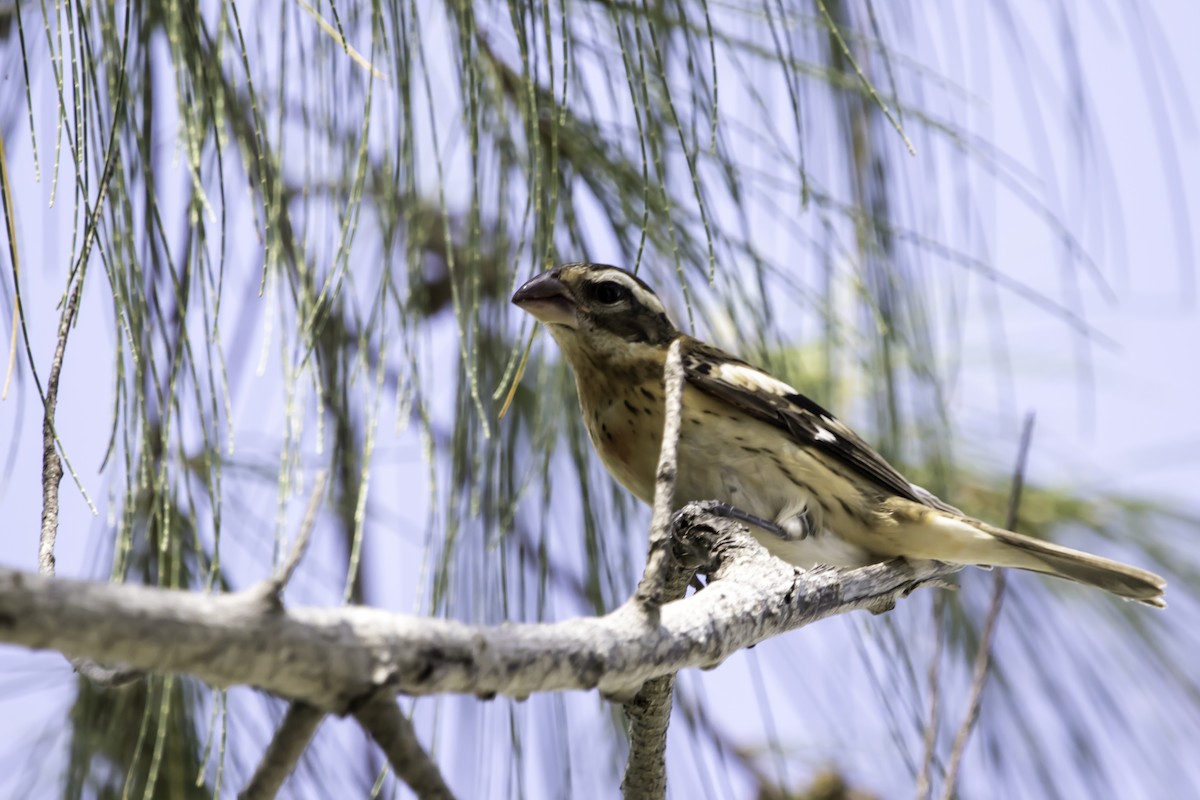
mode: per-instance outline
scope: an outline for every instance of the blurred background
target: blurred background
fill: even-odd
[[[41,4],[9,0],[0,5],[0,96],[5,186],[0,319],[12,338],[12,378],[0,407],[0,513],[5,567],[37,568],[43,393],[60,323],[78,289],[55,422],[66,463],[57,551],[59,574],[225,592],[267,577],[286,549],[317,471],[334,477],[312,548],[285,596],[289,604],[360,604],[480,623],[600,614],[626,599],[641,572],[649,514],[604,474],[580,425],[572,380],[553,346],[506,299],[528,276],[565,260],[624,264],[659,289],[680,327],[773,370],[840,415],[917,481],[976,516],[1003,521],[1024,416],[1036,414],[1018,529],[1147,567],[1167,576],[1169,610],[1160,613],[1062,582],[1012,574],[992,642],[994,657],[958,783],[961,797],[1200,797],[1200,591],[1200,422],[1196,250],[1200,5],[1183,2],[694,2],[655,3],[291,2]],[[956,592],[920,591],[883,617],[849,614],[762,644],[712,671],[681,674],[667,752],[671,797],[903,797],[942,793],[991,599],[992,574],[967,569]],[[0,797],[226,797],[245,785],[285,705],[246,688],[217,692],[187,677],[157,676],[115,691],[82,682],[60,656],[0,646]],[[401,699],[455,791],[464,797],[608,797],[616,795],[625,753],[622,713],[589,692],[510,699]],[[283,793],[289,797],[408,796],[352,721],[327,720]],[[497,418],[530,338],[531,355],[507,416]]]

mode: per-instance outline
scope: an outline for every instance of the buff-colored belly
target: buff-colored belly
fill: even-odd
[[[863,522],[848,510],[863,502],[856,488],[830,472],[778,429],[759,421],[734,414],[728,406],[689,386],[679,445],[675,508],[696,500],[718,500],[775,523],[794,534],[787,539],[755,527],[751,532],[777,557],[807,569],[818,564],[857,566],[878,560],[865,549],[846,540],[843,533],[861,541]],[[627,397],[615,397],[602,409],[585,409],[593,442],[606,468],[624,486],[645,503],[652,503],[661,435],[661,403],[637,392]]]
[[[761,439],[748,447],[769,452],[750,452],[735,446],[721,453],[712,453],[693,437],[681,437],[679,472],[675,498],[677,508],[693,500],[717,499],[776,524],[790,534],[782,539],[778,533],[751,526],[751,532],[774,556],[807,569],[820,564],[839,566],[861,566],[878,560],[861,547],[843,538],[842,533],[861,533],[862,523],[835,500],[820,501],[817,496],[840,496],[855,504],[862,503],[857,490],[848,485],[816,487],[833,482],[824,470],[800,448],[764,424],[751,439]],[[756,427],[760,424],[749,420],[747,425]]]

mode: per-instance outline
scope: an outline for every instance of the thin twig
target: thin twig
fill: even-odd
[[[931,781],[932,769],[936,748],[940,698],[940,668],[944,639],[945,593],[938,593],[935,597],[932,606],[934,648],[930,661],[928,673],[928,683],[930,699],[928,717],[924,735],[922,765],[917,778],[915,795],[918,800],[924,800],[930,796],[932,787]]]
[[[55,428],[55,418],[59,382],[68,336],[74,321],[82,291],[84,275],[80,273],[60,319],[56,345],[46,385],[43,425],[43,502],[39,548],[39,570],[42,574],[55,575],[55,553],[59,508],[59,491],[63,473],[61,459],[58,455]]]
[[[663,604],[663,593],[671,566],[671,516],[674,504],[674,495],[677,472],[677,451],[682,417],[683,374],[681,350],[682,338],[677,338],[669,347],[664,368],[665,418],[656,476],[656,483],[647,564],[635,596],[638,603],[649,609]]]
[[[275,798],[283,784],[293,771],[326,715],[322,710],[303,702],[292,702],[289,707],[249,783],[238,796],[240,800],[271,800]]]
[[[994,575],[991,603],[984,625],[974,667],[972,683],[966,714],[953,742],[941,796],[945,800],[950,800],[954,795],[961,760],[971,733],[978,719],[982,692],[989,672],[990,650],[1002,604],[1006,583],[1006,571],[998,567]],[[1025,418],[1009,500],[1006,527],[1010,530],[1015,530],[1034,423],[1034,413],[1029,413]]]
[[[302,520],[295,539],[287,557],[278,572],[271,580],[277,595],[281,595],[306,551],[316,520],[329,475],[328,470],[321,470],[316,477],[309,499],[305,514]]]
[[[437,765],[422,748],[411,723],[401,711],[393,695],[380,691],[355,713],[355,717],[366,732],[382,749],[397,777],[404,781],[417,797],[423,800],[441,800],[454,797]]]
[[[123,114],[125,94],[120,92],[113,124],[109,131],[105,160],[94,207],[90,209],[83,242],[72,272],[75,282],[60,320],[54,354],[43,398],[43,504],[39,546],[39,571],[48,577],[55,574],[55,550],[60,508],[59,491],[63,474],[62,461],[57,449],[58,437],[55,422],[58,389],[68,336],[75,322],[99,218],[117,162],[115,145],[116,122]],[[107,686],[118,686],[138,680],[142,672],[120,665],[106,667],[88,659],[76,658],[70,660],[75,671],[97,684]],[[26,330],[26,351],[30,347]],[[5,201],[6,215],[9,210],[6,195]],[[36,369],[32,374],[37,384]],[[14,284],[17,293],[20,287]]]
[[[647,564],[635,597],[637,603],[646,611],[655,614],[661,605],[683,597],[693,571],[681,569],[672,556],[672,514],[678,467],[677,453],[682,418],[683,374],[680,339],[676,339],[669,348],[664,368],[664,426],[658,464]],[[666,797],[666,737],[670,719],[675,675],[669,674],[645,682],[631,701],[625,704],[625,712],[629,722],[630,747],[621,788],[626,800]]]
[[[56,570],[55,548],[59,519],[60,497],[59,492],[63,473],[62,460],[58,453],[55,420],[59,384],[68,336],[75,320],[82,292],[85,274],[81,268],[59,322],[56,346],[46,384],[43,426],[43,502],[39,544],[39,572],[52,577]],[[98,685],[114,687],[134,682],[142,677],[142,672],[122,665],[104,666],[88,659],[76,658],[69,661],[77,672]]]
[[[11,337],[4,381],[0,387],[0,400],[6,399],[15,367],[19,325],[21,314],[20,276],[18,243],[14,217],[15,209],[11,195],[11,186],[8,174],[3,132],[0,132],[0,202],[3,206],[14,287]]]
[[[276,796],[283,783],[293,771],[325,716],[325,712],[307,703],[298,700],[291,703],[273,738],[249,783],[239,796],[239,800],[270,800]],[[276,575],[258,585],[256,591],[274,608],[282,609],[282,593],[305,553],[314,528],[329,474],[327,470],[321,470],[317,475],[310,494],[305,514],[286,558]]]
[[[844,57],[848,60],[867,93],[880,109],[888,121],[901,138],[910,155],[916,156],[915,148],[900,123],[886,103],[878,94],[875,88],[854,57],[839,28],[832,18],[823,0],[818,0],[818,7],[831,34],[836,41]]]
[[[1018,457],[1013,478],[1006,518],[1006,529],[1015,530],[1017,526],[1020,502],[1023,490],[1027,458],[1030,447],[1035,418],[1034,412],[1029,412],[1025,417],[1018,453]]]

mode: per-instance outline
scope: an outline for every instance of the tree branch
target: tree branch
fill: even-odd
[[[239,800],[270,800],[275,797],[283,784],[293,771],[325,716],[325,712],[303,701],[293,701],[275,733],[254,774],[244,790],[239,795]],[[263,603],[282,609],[282,594],[305,553],[313,531],[328,478],[328,470],[322,470],[317,474],[303,518],[292,546],[285,560],[275,574],[252,589]]]
[[[627,800],[639,800],[666,797],[666,755],[667,733],[672,708],[675,677],[674,673],[648,680],[635,698],[623,707],[629,720],[629,754],[621,786],[622,796]]]
[[[624,709],[629,721],[629,752],[621,787],[625,800],[638,800],[666,797],[666,736],[672,710],[675,674],[671,673],[646,681],[631,701],[625,704]],[[695,572],[695,566],[682,563],[668,553],[666,583],[660,590],[662,600],[669,602],[678,600],[684,596],[688,584]]]
[[[944,639],[945,595],[936,598],[931,606],[933,637],[933,652],[931,656],[927,674],[927,682],[929,697],[928,715],[923,737],[923,754],[921,766],[915,782],[916,789],[915,796],[916,800],[928,800],[932,789],[932,772],[936,754],[937,745],[941,687],[940,668]]]
[[[688,582],[695,571],[682,569],[672,554],[673,507],[677,470],[677,454],[681,423],[684,379],[681,354],[682,338],[677,338],[669,348],[664,366],[664,421],[658,465],[646,566],[635,595],[636,601],[650,618],[657,618],[661,604],[684,598]],[[626,800],[656,800],[666,795],[666,737],[671,715],[674,675],[670,674],[655,678],[643,684],[635,697],[624,706],[629,725],[629,751],[621,789]]]
[[[425,800],[452,800],[453,795],[436,764],[421,747],[411,723],[401,712],[394,697],[389,694],[380,692],[374,696],[355,712],[355,717],[363,728],[384,752],[397,777],[404,781],[418,798]]]
[[[283,784],[293,771],[326,715],[323,711],[303,702],[292,702],[289,707],[248,785],[239,795],[239,800],[271,800],[275,798]]]
[[[664,424],[657,468],[652,520],[649,537],[647,564],[635,595],[639,603],[651,611],[665,601],[678,598],[663,596],[673,565],[671,554],[672,511],[677,473],[677,453],[681,424],[683,385],[684,379],[681,354],[682,338],[677,338],[669,347],[664,366]],[[687,583],[680,590],[680,598]]]
[[[63,474],[62,459],[57,452],[58,438],[55,421],[59,383],[68,337],[75,319],[83,288],[86,271],[86,256],[78,262],[79,273],[60,319],[55,349],[44,394],[42,515],[39,542],[39,572],[53,577],[56,567],[55,549],[59,518],[59,491]],[[86,658],[70,658],[71,664],[76,671],[98,685],[114,687],[134,682],[142,677],[141,673],[122,664],[108,666]],[[88,251],[92,239],[90,235],[85,241],[84,254]],[[102,185],[100,198],[107,185],[107,179]],[[93,213],[89,234],[94,226],[95,218]],[[99,197],[95,209],[100,208]]]
[[[68,337],[75,321],[85,280],[90,252],[95,240],[98,221],[116,164],[115,138],[117,133],[116,121],[121,116],[126,96],[122,92],[117,102],[113,125],[109,132],[104,166],[94,206],[88,209],[88,220],[81,249],[71,273],[74,277],[74,289],[70,288],[72,277],[68,278],[69,298],[60,318],[55,348],[44,394],[37,379],[36,369],[33,374],[43,401],[43,498],[41,528],[39,540],[39,571],[53,577],[56,567],[55,548],[59,517],[59,490],[63,474],[62,459],[57,452],[58,438],[55,421],[59,383]],[[134,682],[142,675],[122,664],[107,666],[85,658],[74,658],[70,661],[76,671],[98,685],[114,687]],[[29,348],[27,333],[25,348]]]
[[[850,570],[822,569],[804,572],[772,557],[737,523],[705,514],[703,504],[693,504],[677,515],[676,551],[686,560],[699,556],[708,563],[709,587],[693,596],[664,605],[652,625],[636,603],[628,603],[608,615],[549,624],[507,624],[489,627],[396,614],[364,607],[282,609],[255,591],[216,596],[182,591],[44,577],[0,568],[0,641],[153,671],[190,673],[214,686],[248,685],[340,714],[380,688],[415,695],[455,692],[525,697],[534,692],[597,688],[607,695],[633,695],[646,681],[688,667],[713,667],[735,652],[776,635],[854,609],[887,607],[917,586],[938,580],[958,568],[941,564],[893,562]]]

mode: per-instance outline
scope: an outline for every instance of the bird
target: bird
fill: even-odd
[[[639,500],[652,505],[665,418],[664,368],[669,347],[679,339],[684,381],[678,443],[674,511],[693,501],[717,501],[744,522],[770,553],[805,570],[818,566],[857,567],[898,558],[963,565],[1015,568],[1065,578],[1155,607],[1164,607],[1165,579],[1146,570],[994,526],[971,517],[907,480],[860,436],[811,399],[764,370],[678,330],[659,298],[642,279],[616,266],[581,262],[565,264],[529,279],[512,295],[512,303],[545,325],[574,374],[579,402],[592,445],[609,473]]]

